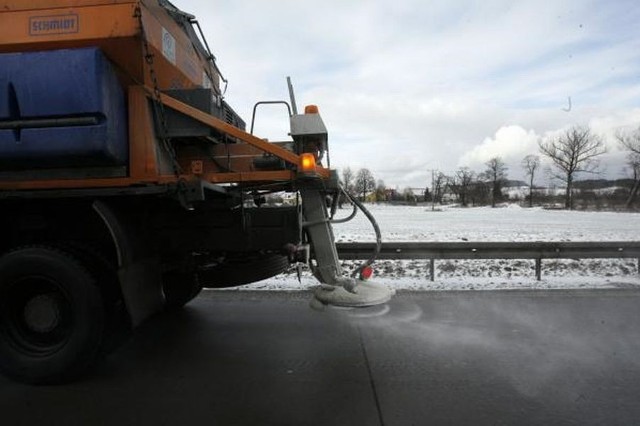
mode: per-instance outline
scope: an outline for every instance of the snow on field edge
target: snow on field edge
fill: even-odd
[[[476,278],[435,280],[435,282],[421,281],[413,279],[375,279],[376,282],[397,290],[428,291],[457,291],[468,290],[481,291],[504,290],[549,290],[590,289],[601,289],[640,288],[640,279],[624,277],[608,278],[593,278],[578,280],[568,277],[542,279],[541,281],[520,279],[514,280]],[[311,277],[305,277],[299,284],[297,280],[273,278],[248,285],[229,289],[218,289],[210,291],[303,291],[312,289],[318,285],[317,281]]]

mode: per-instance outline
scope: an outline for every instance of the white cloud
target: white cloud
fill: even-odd
[[[600,163],[600,170],[603,175],[613,179],[620,178],[625,178],[630,176],[626,162],[627,152],[622,149],[616,138],[616,132],[634,130],[640,126],[640,108],[638,108],[611,115],[596,117],[589,121],[589,125],[593,132],[602,137],[607,147],[607,153],[602,156]]]
[[[537,151],[536,137],[576,124],[592,124],[595,128],[640,123],[637,110],[640,106],[640,37],[635,29],[640,13],[635,1],[563,0],[553,2],[492,0],[478,3],[473,1],[369,0],[328,0],[318,3],[283,0],[264,2],[240,0],[212,7],[209,0],[174,0],[177,6],[197,15],[223,71],[230,82],[227,99],[248,122],[254,101],[288,98],[285,76],[292,75],[299,104],[317,103],[330,133],[332,166],[367,167],[390,186],[422,186],[433,168],[448,172],[466,163],[482,166],[488,155],[499,155],[509,162],[514,178],[522,156]],[[276,112],[259,114],[257,135],[283,134],[287,119]],[[572,100],[571,112],[564,111],[569,95]],[[617,169],[620,163],[608,165],[609,170]]]
[[[570,125],[548,130],[543,134],[538,134],[532,130],[527,130],[517,125],[510,125],[499,128],[492,137],[485,138],[481,144],[475,146],[463,155],[458,162],[458,167],[468,167],[479,172],[485,169],[485,162],[494,157],[500,157],[509,168],[509,176],[518,179],[522,179],[523,173],[520,165],[523,158],[530,154],[539,155],[538,141],[561,134]],[[587,123],[593,133],[602,138],[608,151],[600,157],[599,175],[591,176],[597,178],[602,176],[614,179],[626,176],[625,163],[626,152],[622,150],[616,138],[616,133],[621,130],[635,130],[640,124],[640,109],[633,109],[609,115],[595,117]],[[545,167],[551,165],[547,158],[541,157]]]
[[[464,166],[469,167],[474,170],[484,170],[486,162],[494,157],[499,157],[512,169],[519,165],[522,160],[526,155],[538,153],[538,142],[541,137],[531,130],[526,130],[519,126],[515,125],[501,127],[497,131],[494,137],[486,138],[480,145],[476,146],[465,154],[460,159],[459,166]]]
[[[603,137],[610,151],[619,151],[621,148],[616,138],[616,133],[619,131],[629,131],[637,129],[640,125],[640,108],[637,108],[605,116],[598,116],[589,121],[589,125],[593,132]]]

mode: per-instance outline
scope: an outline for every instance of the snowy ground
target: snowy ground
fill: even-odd
[[[605,212],[582,212],[558,210],[544,210],[540,208],[524,209],[514,205],[498,208],[443,208],[432,212],[431,206],[404,206],[368,205],[381,228],[384,241],[640,241],[640,214]],[[499,289],[609,288],[616,287],[640,287],[637,259],[605,259],[601,260],[545,260],[542,264],[542,281],[535,280],[534,260],[442,260],[436,262],[436,278],[434,282],[429,281],[429,262],[417,260],[379,261],[375,265],[375,280],[398,289],[427,290]],[[299,283],[293,270],[288,273],[244,287],[241,289],[288,290],[306,289],[318,284],[306,271]],[[353,221],[334,227],[336,239],[341,242],[364,241],[375,241],[371,226],[361,213]],[[353,269],[353,262],[344,262],[345,269]],[[339,212],[338,216],[346,216],[351,212],[345,209]]]

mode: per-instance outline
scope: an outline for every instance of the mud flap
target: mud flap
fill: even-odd
[[[122,292],[127,309],[134,327],[138,325],[151,315],[162,310],[164,306],[164,297],[161,286],[162,281],[158,259],[150,255],[148,247],[139,230],[131,220],[126,220],[129,216],[125,213],[121,213],[115,208],[102,201],[95,201],[93,207],[105,223],[111,234],[117,251],[118,261],[118,275]]]

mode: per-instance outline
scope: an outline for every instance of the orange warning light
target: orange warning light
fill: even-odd
[[[319,112],[318,106],[316,105],[308,105],[306,106],[305,107],[305,111],[304,109],[305,114],[318,114]]]
[[[301,153],[300,158],[299,171],[305,173],[316,172],[316,163],[315,156],[311,153]]]

